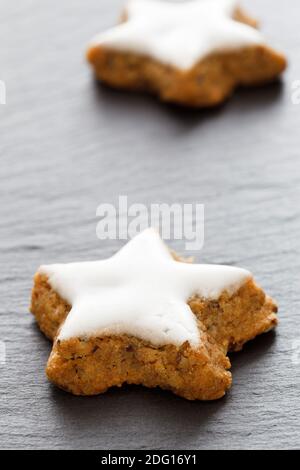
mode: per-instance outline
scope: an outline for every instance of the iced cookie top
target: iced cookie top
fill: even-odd
[[[195,317],[187,303],[188,299],[195,294],[206,299],[217,299],[224,290],[232,294],[247,280],[252,277],[247,270],[227,266],[190,264],[175,261],[157,232],[153,229],[148,229],[133,239],[111,258],[100,261],[41,266],[39,272],[46,275],[52,288],[72,306],[71,310],[58,336],[62,340],[78,337],[114,334],[124,334],[133,335],[157,345],[172,344],[179,345],[187,341],[195,348],[199,343],[200,337]]]
[[[213,52],[238,49],[244,47],[265,43],[261,34],[254,28],[234,20],[233,16],[238,4],[238,0],[191,0],[184,2],[167,2],[163,0],[129,0],[126,10],[127,21],[95,37],[92,41],[91,46],[99,45],[126,52],[131,52],[151,57],[163,63],[182,69],[189,69],[205,56]]]

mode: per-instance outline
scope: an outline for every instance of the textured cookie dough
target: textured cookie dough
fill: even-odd
[[[280,75],[286,67],[286,58],[265,44],[263,37],[254,29],[257,22],[245,14],[238,6],[238,2],[231,0],[194,0],[185,3],[189,9],[189,4],[214,3],[220,8],[231,9],[232,26],[238,23],[247,27],[245,40],[243,31],[233,32],[232,41],[228,37],[228,30],[224,36],[224,47],[216,47],[216,31],[210,31],[205,44],[205,54],[199,53],[199,59],[192,62],[187,60],[185,65],[185,48],[188,57],[188,45],[185,45],[185,35],[176,37],[176,24],[174,34],[168,30],[162,32],[152,27],[145,40],[143,31],[148,29],[147,23],[141,23],[141,31],[137,29],[121,31],[122,26],[132,24],[135,29],[140,16],[142,22],[147,12],[147,6],[142,8],[138,4],[149,4],[157,9],[157,0],[131,0],[122,17],[123,24],[94,38],[87,51],[87,59],[92,64],[96,77],[103,82],[115,88],[149,92],[159,96],[161,100],[194,107],[208,107],[218,105],[231,95],[236,87],[259,85],[272,81]],[[157,25],[161,20],[160,15],[156,15]],[[167,7],[174,8],[179,6],[170,4]],[[203,49],[203,45],[199,44],[199,51]],[[176,48],[181,50],[176,56]],[[191,28],[198,26],[193,22]],[[199,24],[198,33],[203,25]],[[168,22],[166,28],[170,27]]]
[[[46,372],[49,379],[61,388],[77,395],[92,395],[101,393],[113,386],[121,386],[125,383],[130,384],[140,384],[150,387],[159,387],[170,390],[176,394],[191,400],[212,400],[222,397],[231,385],[230,363],[226,352],[240,350],[245,342],[275,327],[277,323],[277,308],[275,302],[262,291],[252,278],[248,280],[233,294],[224,291],[216,301],[193,296],[187,302],[195,316],[201,340],[197,347],[192,347],[187,340],[180,345],[168,344],[156,346],[150,342],[129,334],[82,336],[65,339],[60,339],[59,333],[71,309],[70,305],[51,287],[47,276],[39,271],[35,276],[31,304],[31,311],[35,316],[40,328],[54,343],[52,352],[48,361]],[[145,306],[149,299],[144,298]]]

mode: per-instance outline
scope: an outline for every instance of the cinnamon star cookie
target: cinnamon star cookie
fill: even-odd
[[[280,75],[286,66],[285,57],[268,46],[262,34],[255,28],[256,22],[241,11],[238,0],[192,0],[178,3],[159,0],[130,0],[125,8],[121,24],[95,37],[88,47],[87,57],[93,68],[98,79],[116,88],[148,91],[159,96],[162,100],[197,107],[214,106],[224,101],[237,86],[262,84],[273,80]]]
[[[230,363],[226,355],[229,350],[240,350],[245,342],[277,326],[276,305],[255,282],[250,272],[236,267],[194,264],[183,262],[171,254],[155,230],[149,229],[137,236],[111,258],[100,261],[41,266],[36,275],[32,296],[31,309],[41,329],[54,343],[46,371],[49,379],[60,387],[77,395],[92,395],[101,393],[113,386],[120,386],[125,383],[165,388],[187,399],[211,400],[222,397],[231,384]]]

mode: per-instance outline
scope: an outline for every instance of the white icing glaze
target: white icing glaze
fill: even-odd
[[[149,56],[163,63],[168,64],[180,69],[188,69],[208,54],[221,50],[232,50],[256,44],[263,44],[264,40],[261,34],[254,28],[232,19],[234,12],[238,4],[238,0],[192,0],[182,3],[171,3],[160,0],[129,0],[126,10],[128,21],[96,36],[92,41],[91,46],[101,45],[117,50],[136,53]]]
[[[189,264],[175,261],[157,232],[153,229],[147,229],[133,239],[111,258],[100,261],[41,266],[39,272],[47,275],[51,287],[72,306],[71,310],[58,336],[62,340],[77,337],[113,334],[123,334],[134,335],[156,345],[171,344],[179,345],[186,341],[195,347],[199,344],[200,337],[194,314],[186,302],[193,294],[208,299],[217,299],[224,290],[232,294],[252,276],[247,270],[226,266]]]

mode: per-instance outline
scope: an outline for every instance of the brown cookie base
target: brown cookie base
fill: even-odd
[[[227,370],[230,366],[230,362],[221,350],[210,337],[203,333],[201,346],[196,350],[191,349],[187,342],[180,347],[171,345],[156,347],[135,337],[125,335],[100,337],[85,339],[72,339],[65,341],[57,341],[50,356],[46,370],[48,378],[58,386],[77,395],[93,395],[105,392],[109,388],[113,386],[121,387],[124,383],[131,384],[141,384],[147,387],[158,387],[169,390],[176,394],[191,400],[197,399],[204,400],[216,399],[222,397],[231,384],[231,375]]]
[[[224,52],[212,54],[206,57],[189,70],[184,71],[163,64],[151,58],[132,53],[126,53],[114,50],[98,45],[93,45],[87,52],[87,59],[93,66],[97,79],[113,87],[123,89],[149,92],[159,96],[160,100],[193,107],[211,107],[221,103],[230,96],[236,87],[259,85],[272,81],[278,77],[286,67],[286,58],[267,46],[261,45],[244,48],[233,52],[224,50]],[[257,22],[238,9],[234,15],[236,20],[255,26]]]
[[[188,302],[197,319],[202,341],[198,349],[193,349],[187,342],[179,347],[172,345],[156,347],[138,338],[125,335],[88,338],[78,338],[62,341],[56,340],[47,365],[47,377],[58,386],[77,395],[92,395],[101,393],[113,386],[120,386],[125,383],[132,384],[142,384],[148,387],[159,387],[170,390],[179,395],[188,399],[210,400],[222,397],[231,384],[231,375],[228,371],[230,362],[226,355],[228,349],[239,350],[245,342],[259,334],[274,328],[277,324],[276,305],[253,281],[249,281],[231,298],[225,293],[216,301],[208,301],[195,297]],[[54,339],[71,308],[49,285],[45,276],[37,274],[32,294],[31,311],[35,316],[41,329],[50,339]]]

